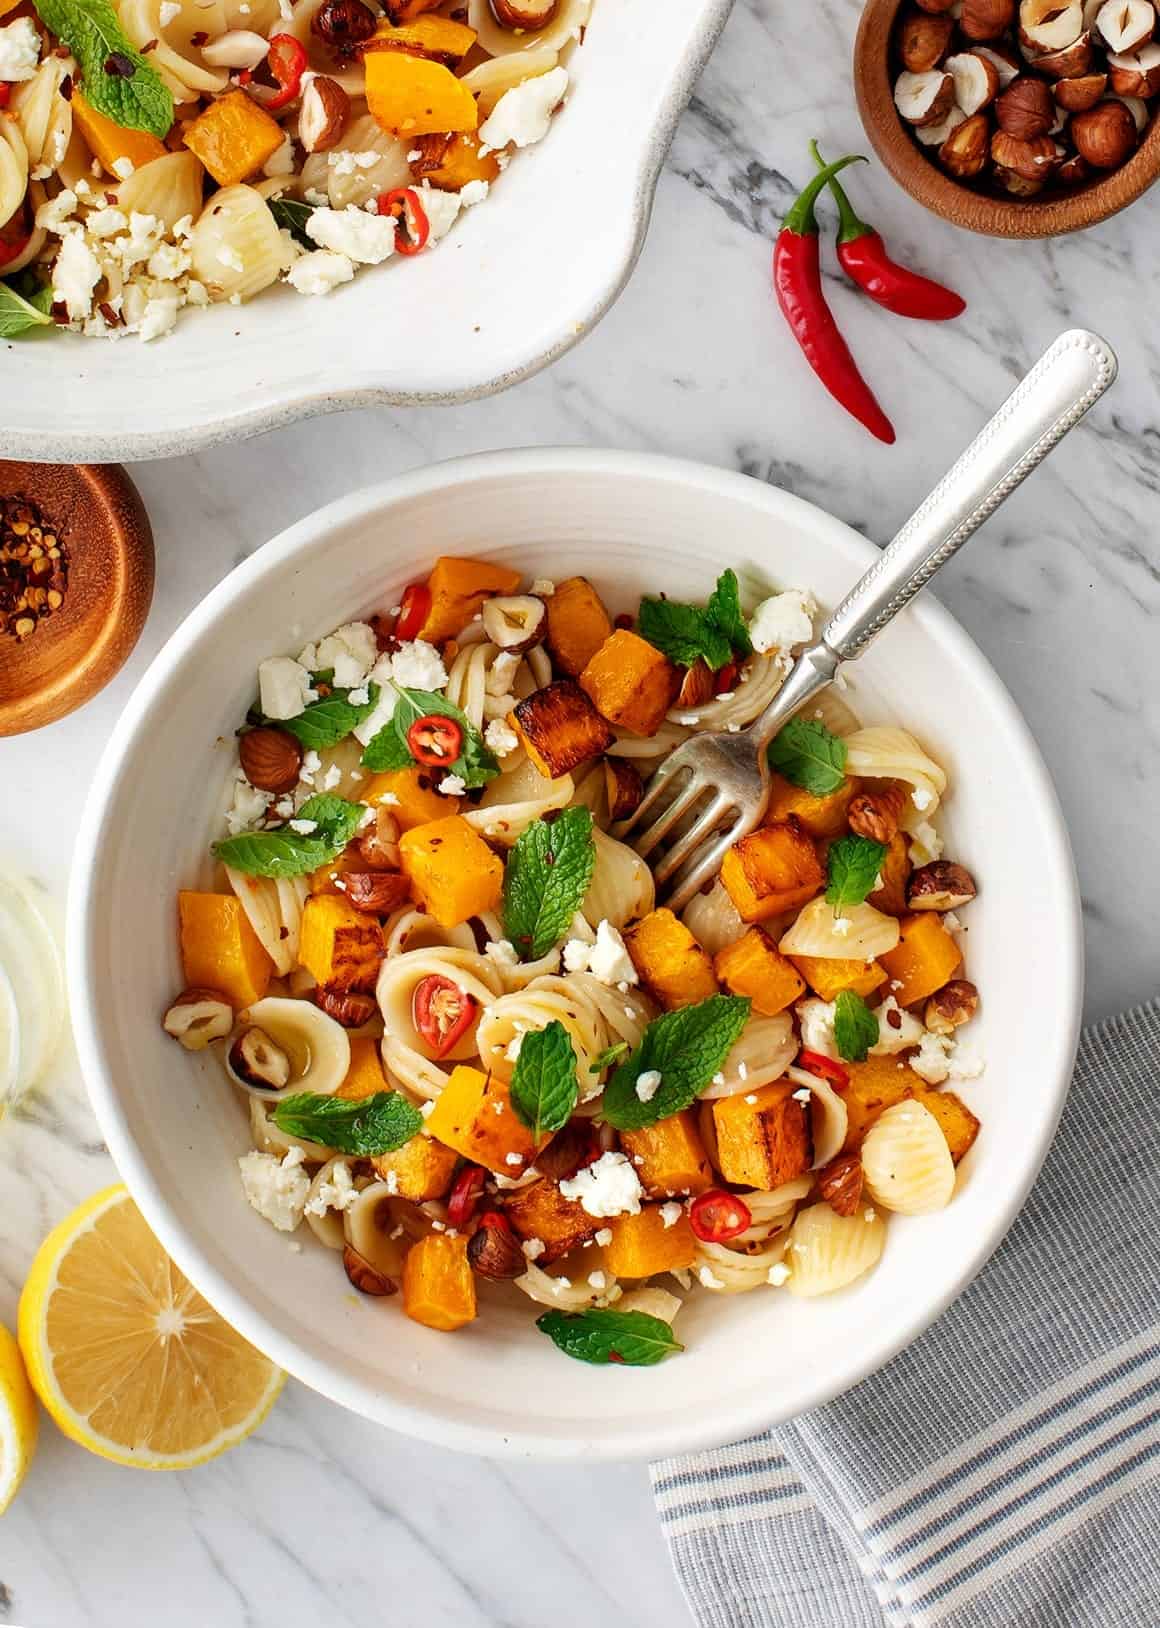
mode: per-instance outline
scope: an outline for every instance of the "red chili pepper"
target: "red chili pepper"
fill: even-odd
[[[270,37],[267,55],[257,71],[251,74],[250,88],[262,105],[269,111],[276,111],[286,106],[300,94],[302,77],[308,66],[307,52],[301,42],[290,34],[280,33]],[[267,73],[276,87],[272,93],[264,82]]]
[[[415,254],[427,245],[430,234],[430,223],[417,191],[409,187],[393,190],[380,196],[377,202],[377,213],[394,217],[406,231],[396,231],[395,251],[408,257]]]
[[[418,764],[431,767],[447,767],[458,758],[463,745],[463,729],[456,720],[440,714],[430,714],[417,719],[407,730],[406,739],[408,748]]]
[[[935,321],[949,320],[961,315],[967,304],[958,294],[938,283],[898,264],[890,257],[879,233],[857,216],[844,189],[835,177],[830,179],[829,188],[839,211],[840,223],[837,245],[838,261],[853,281],[877,303],[893,313],[904,317]],[[810,143],[810,150],[820,168],[826,167],[815,142]]]
[[[0,82],[0,109],[7,108],[9,104],[12,88],[11,82]]]
[[[431,603],[431,592],[426,584],[416,583],[406,587],[401,600],[399,613],[394,629],[394,637],[400,641],[411,641],[417,637],[429,614]]]
[[[479,1165],[468,1165],[461,1171],[454,1184],[448,1200],[447,1214],[448,1224],[456,1228],[461,1228],[469,1221],[484,1190],[486,1172]]]
[[[716,674],[714,680],[714,693],[718,696],[731,693],[736,683],[739,671],[737,662],[729,661]]]
[[[30,241],[31,233],[24,228],[22,213],[16,222],[10,222],[0,230],[0,272],[23,253]]]
[[[412,1000],[412,1017],[416,1030],[437,1059],[447,1055],[470,1028],[478,1013],[478,1004],[474,997],[461,989],[451,980],[439,974],[430,974],[416,985]]]
[[[479,1227],[488,1227],[508,1233],[511,1233],[511,1225],[507,1218],[498,1211],[490,1210],[482,1213],[479,1218]]]
[[[839,1094],[849,1088],[850,1081],[849,1071],[838,1062],[822,1054],[807,1050],[802,1050],[797,1057],[797,1065],[804,1070],[814,1074],[830,1083]]]
[[[721,1243],[738,1236],[752,1225],[752,1215],[747,1205],[737,1196],[722,1189],[710,1189],[694,1200],[689,1212],[690,1225],[696,1237],[706,1242]]]
[[[773,251],[773,281],[779,304],[808,362],[830,394],[876,437],[889,444],[895,441],[895,432],[856,365],[825,300],[820,277],[818,228],[815,211],[817,196],[839,170],[858,159],[851,154],[824,169],[808,183],[786,215]]]

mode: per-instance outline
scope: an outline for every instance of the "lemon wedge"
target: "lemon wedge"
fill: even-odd
[[[35,1398],[16,1339],[0,1324],[0,1515],[4,1512],[20,1487],[35,1451],[38,1431],[38,1415]]]
[[[20,1299],[18,1326],[20,1347],[34,1391],[61,1431],[90,1451],[120,1464],[158,1470],[188,1468],[210,1459],[243,1439],[263,1421],[284,1382],[285,1375],[239,1336],[213,1310],[164,1253],[123,1186],[115,1186],[95,1195],[57,1226],[40,1248]]]

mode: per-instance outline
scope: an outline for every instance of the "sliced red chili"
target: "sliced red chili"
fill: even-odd
[[[401,229],[396,231],[394,248],[396,252],[406,256],[414,255],[426,246],[430,236],[430,222],[416,189],[408,187],[392,190],[379,196],[377,203],[377,214],[394,216]]]
[[[714,678],[714,693],[718,696],[731,693],[735,687],[739,671],[737,662],[729,661],[716,674]]]
[[[500,1212],[495,1210],[486,1210],[479,1216],[479,1226],[492,1228],[501,1231],[511,1233],[510,1221]]]
[[[409,750],[417,763],[431,767],[448,767],[459,757],[463,744],[463,729],[456,720],[440,714],[430,714],[417,719],[407,731],[406,739]]]
[[[752,1225],[752,1215],[748,1207],[739,1197],[722,1189],[711,1189],[698,1196],[690,1207],[689,1218],[693,1233],[704,1242],[722,1243],[738,1236]]]
[[[292,35],[281,33],[270,37],[267,55],[258,69],[253,71],[249,83],[251,92],[268,111],[275,111],[286,106],[300,94],[302,77],[308,66],[308,57],[303,44]]]
[[[447,1214],[448,1224],[461,1229],[469,1221],[484,1190],[486,1172],[479,1165],[468,1165],[461,1171],[454,1184],[448,1201]]]
[[[797,1057],[797,1066],[827,1081],[839,1094],[848,1088],[850,1081],[849,1071],[839,1062],[824,1055],[810,1050],[802,1050]]]
[[[404,590],[394,630],[394,637],[401,642],[414,641],[427,619],[431,604],[431,591],[425,583],[413,583]]]
[[[416,1030],[437,1059],[446,1056],[470,1028],[478,1013],[478,1004],[474,997],[464,991],[451,980],[439,974],[431,974],[421,980],[415,989],[412,1001],[412,1015]]]
[[[12,88],[11,82],[0,82],[0,109],[7,108],[9,104]]]

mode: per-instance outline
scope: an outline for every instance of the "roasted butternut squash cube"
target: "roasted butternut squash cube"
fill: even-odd
[[[462,816],[455,815],[414,827],[403,834],[399,844],[401,869],[409,878],[422,908],[443,927],[450,928],[497,908],[502,895],[504,865]]]
[[[282,144],[284,133],[279,123],[243,90],[238,89],[215,99],[184,129],[184,142],[220,186],[224,187],[243,182],[256,173]]]
[[[726,852],[721,871],[722,881],[742,919],[750,924],[800,908],[816,895],[825,884],[825,875],[812,839],[795,815],[772,822],[740,839]]]
[[[424,1130],[393,1151],[372,1157],[371,1162],[378,1177],[392,1187],[401,1197],[417,1202],[442,1198],[448,1192],[458,1160],[456,1152],[437,1140]]]
[[[462,631],[480,610],[485,599],[493,595],[514,593],[522,580],[519,572],[481,559],[440,556],[428,577],[431,605],[418,637],[432,643],[440,643]],[[438,128],[444,131],[453,130],[455,126],[445,125]]]
[[[557,680],[518,703],[509,719],[528,755],[542,775],[550,779],[560,778],[581,764],[600,756],[615,740],[614,731],[574,680]]]
[[[885,1109],[915,1095],[925,1084],[907,1064],[895,1056],[880,1057],[867,1057],[862,1063],[845,1063],[849,1076],[849,1084],[843,1096],[848,1116],[848,1128],[843,1150],[848,1151],[859,1148],[866,1132]]]
[[[681,679],[679,670],[657,649],[631,630],[621,629],[613,632],[590,658],[580,675],[579,682],[603,717],[634,735],[648,737],[656,734],[679,691]]]
[[[412,175],[417,179],[425,179],[440,190],[459,191],[473,181],[494,182],[500,173],[498,158],[494,152],[483,152],[476,132],[444,132],[416,138],[413,152],[418,155],[410,158]]]
[[[536,1257],[538,1265],[550,1264],[593,1237],[602,1223],[588,1215],[579,1202],[565,1198],[554,1181],[544,1179],[511,1195],[504,1203],[503,1211],[516,1234],[523,1240],[539,1239],[544,1245],[543,1252]]]
[[[434,1232],[413,1244],[406,1255],[403,1274],[403,1309],[407,1316],[427,1327],[441,1331],[453,1331],[473,1320],[477,1312],[474,1275],[468,1262],[466,1237]]]
[[[669,910],[662,908],[650,912],[624,933],[625,943],[641,982],[660,1004],[670,1011],[705,1000],[719,992],[711,958],[686,925]]]
[[[121,126],[93,106],[78,90],[73,90],[71,102],[72,118],[93,155],[110,175],[117,175],[117,164],[127,160],[136,170],[157,158],[165,156],[167,150],[161,141],[149,132]]]
[[[890,979],[901,986],[892,990],[900,1006],[909,1006],[926,999],[947,983],[961,965],[962,953],[936,912],[924,911],[900,918],[900,941],[894,949],[881,955],[880,962]]]
[[[343,890],[336,885],[348,871],[364,871],[368,868],[353,846],[333,860],[308,875],[308,885],[311,894],[325,893],[342,895]]]
[[[614,633],[613,623],[597,592],[586,578],[577,576],[557,583],[553,594],[547,598],[547,646],[556,666],[570,677],[577,678],[598,650]]]
[[[476,32],[466,25],[442,16],[422,16],[403,24],[380,23],[369,41],[363,45],[361,55],[380,49],[393,49],[407,51],[455,67],[475,42]]]
[[[788,957],[783,955],[762,927],[754,925],[738,940],[720,950],[714,959],[714,970],[717,978],[732,994],[749,997],[754,1013],[767,1016],[777,1015],[793,1003],[805,990],[805,981]]]
[[[796,1099],[793,1080],[776,1080],[754,1092],[726,1097],[713,1102],[713,1116],[718,1148],[718,1167],[726,1182],[761,1189],[774,1189],[811,1169],[813,1154],[812,1125],[809,1104]]]
[[[178,896],[181,950],[186,987],[217,990],[237,1010],[247,1006],[264,996],[274,969],[270,958],[257,937],[236,896],[183,891]]]
[[[666,1225],[662,1212],[666,1206],[650,1204],[642,1206],[638,1215],[626,1214],[612,1218],[608,1224],[612,1234],[611,1240],[605,1247],[605,1261],[609,1271],[618,1277],[637,1279],[672,1271],[689,1270],[695,1262],[696,1240],[687,1215],[682,1211],[677,1220]]]
[[[425,1127],[429,1134],[470,1161],[509,1177],[516,1177],[533,1162],[536,1149],[530,1132],[517,1117],[512,1107],[507,1085],[492,1076],[466,1065],[457,1065],[426,1120]]]
[[[813,839],[834,840],[847,830],[847,814],[850,802],[857,788],[857,780],[848,778],[835,791],[822,795],[814,795],[774,772],[770,780],[770,795],[766,811],[766,821],[781,821],[793,814]]]
[[[391,1089],[386,1080],[381,1060],[378,1040],[364,1036],[351,1036],[350,1041],[350,1064],[345,1079],[336,1092],[337,1097],[349,1099],[361,1099]]]
[[[442,131],[471,131],[478,126],[478,110],[470,89],[445,65],[400,49],[372,50],[364,55],[366,101],[369,111],[383,130],[402,138]]]
[[[927,1108],[937,1120],[947,1141],[954,1163],[958,1164],[973,1144],[980,1130],[980,1121],[954,1092],[926,1089],[913,1091],[913,1098]]]
[[[641,1129],[620,1132],[621,1146],[632,1162],[647,1196],[651,1198],[670,1198],[703,1192],[713,1185],[713,1172],[698,1128],[695,1109],[687,1109]]]
[[[854,959],[813,957],[796,955],[788,957],[814,993],[827,1002],[833,1002],[839,993],[847,989],[864,998],[887,981],[887,974],[877,961],[870,962]]]
[[[313,975],[319,986],[342,991],[373,990],[385,952],[381,926],[375,918],[356,911],[341,894],[313,894],[304,906],[299,946],[299,963]]]
[[[430,772],[419,766],[400,770],[383,772],[371,777],[361,789],[361,800],[372,806],[388,808],[402,833],[418,825],[438,820],[459,812],[462,799],[440,793]]]
[[[881,885],[868,896],[867,902],[883,913],[896,917],[907,915],[907,887],[912,868],[908,850],[908,838],[901,832],[897,832],[889,843],[880,870]]]

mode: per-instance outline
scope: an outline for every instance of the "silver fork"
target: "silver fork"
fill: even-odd
[[[666,903],[677,911],[719,870],[727,848],[759,824],[769,793],[768,745],[787,721],[833,680],[841,664],[859,657],[881,631],[1081,419],[1115,379],[1118,361],[1106,341],[1089,331],[1067,330],[1053,343],[835,611],[817,641],[801,652],[777,695],[755,721],[740,732],[697,734],[676,748],[650,778],[640,806],[613,831],[624,840],[637,831],[633,846],[647,860],[672,831],[674,839],[652,866],[659,889],[669,885]],[[642,830],[640,826],[652,811],[657,816]]]

